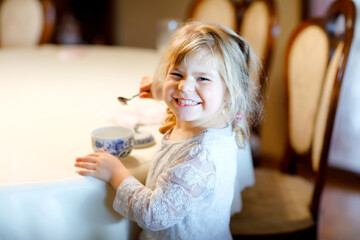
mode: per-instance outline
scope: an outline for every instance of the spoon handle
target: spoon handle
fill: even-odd
[[[140,93],[138,93],[134,95],[129,99],[131,99],[140,95]]]

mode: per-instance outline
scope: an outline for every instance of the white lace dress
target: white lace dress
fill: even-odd
[[[129,177],[124,180],[117,190],[113,206],[116,211],[134,221],[144,229],[141,234],[140,239],[207,239],[219,239],[223,240],[232,239],[229,228],[230,212],[234,191],[234,184],[236,172],[236,156],[237,148],[231,126],[223,129],[208,129],[186,140],[176,141],[166,140],[166,134],[162,141],[162,147],[155,156],[146,181],[146,187],[133,177]]]

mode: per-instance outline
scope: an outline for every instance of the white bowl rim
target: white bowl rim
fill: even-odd
[[[128,127],[118,126],[107,126],[103,127],[97,128],[93,130],[92,129],[91,135],[93,138],[110,139],[127,138],[129,138],[134,137],[135,133],[133,129]],[[100,131],[117,130],[119,130],[120,129],[126,132],[125,133],[125,134],[121,136],[113,137],[102,136],[98,135]]]

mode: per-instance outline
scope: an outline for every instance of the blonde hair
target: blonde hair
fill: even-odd
[[[256,123],[259,119],[262,108],[261,95],[259,92],[259,88],[256,83],[261,65],[259,60],[250,47],[246,40],[241,37],[233,31],[221,25],[207,24],[192,21],[186,23],[173,34],[168,45],[164,51],[153,80],[152,91],[154,98],[162,99],[162,89],[170,67],[179,65],[184,61],[185,57],[191,54],[196,54],[202,51],[207,51],[213,55],[216,59],[219,73],[227,88],[227,101],[222,111],[227,122],[231,124],[236,135],[236,141],[239,147],[243,147],[250,133],[249,128],[252,124]],[[176,118],[172,112],[168,108],[168,115],[163,125],[159,130],[164,133],[175,126]],[[244,118],[239,121],[235,119],[237,115]]]

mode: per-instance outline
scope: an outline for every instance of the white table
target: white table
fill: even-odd
[[[114,124],[114,119],[119,118],[119,112],[129,109],[137,110],[162,108],[161,103],[150,100],[134,99],[130,105],[124,107],[116,101],[117,96],[131,96],[138,91],[139,81],[143,75],[153,75],[159,56],[155,50],[117,47],[58,47],[50,45],[32,49],[0,49],[0,154],[0,239],[81,239],[135,239],[138,231],[128,219],[122,217],[111,208],[115,193],[108,184],[93,178],[80,176],[75,171],[74,162],[75,158],[92,152],[90,140],[90,131],[95,128]],[[147,148],[134,150],[123,162],[140,181],[144,182],[153,156],[158,145]],[[241,185],[240,190],[253,182],[250,151],[243,151],[243,171],[248,173]],[[157,130],[157,125],[148,125],[140,129],[154,133],[157,143],[161,137]]]

